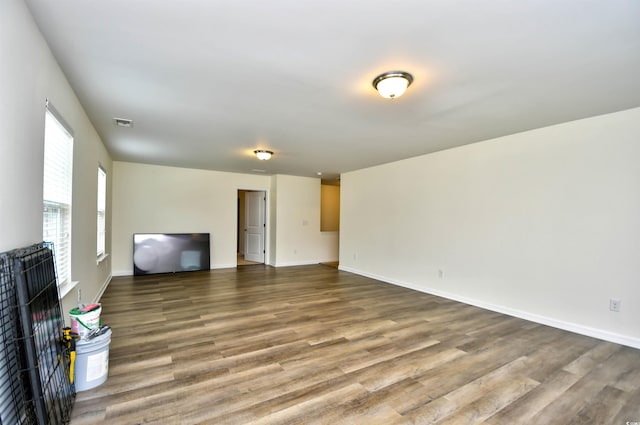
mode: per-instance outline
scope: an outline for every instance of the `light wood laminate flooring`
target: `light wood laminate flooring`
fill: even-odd
[[[369,279],[320,265],[282,268],[259,266],[168,275],[114,278],[102,298],[102,321],[113,328],[108,381],[101,386],[77,394],[71,424],[386,424],[625,424],[629,421],[640,421],[640,350],[609,343]]]

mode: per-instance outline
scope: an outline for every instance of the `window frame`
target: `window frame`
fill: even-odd
[[[57,283],[59,288],[72,283],[72,224],[73,188],[73,159],[74,137],[73,130],[47,101],[45,111],[45,124],[43,139],[43,222],[42,226],[43,240],[54,242]],[[63,167],[60,167],[59,159],[63,159]],[[53,137],[60,138],[53,141]]]
[[[107,189],[107,174],[105,169],[100,164],[98,167],[97,203],[97,256],[98,262],[106,257],[106,233]]]

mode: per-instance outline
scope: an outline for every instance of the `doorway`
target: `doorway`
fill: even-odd
[[[238,190],[238,214],[237,221],[238,225],[237,238],[237,266],[260,264],[264,264],[266,251],[265,247],[266,235],[266,191]]]

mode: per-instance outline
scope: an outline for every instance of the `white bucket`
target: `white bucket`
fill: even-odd
[[[79,335],[82,340],[86,339],[90,332],[100,327],[100,321],[101,307],[98,303],[98,307],[94,308],[89,311],[84,311],[79,308],[74,308],[69,312],[70,316],[70,322],[71,332]]]
[[[104,383],[107,379],[108,375],[109,353],[109,346],[111,338],[111,330],[107,330],[104,334],[98,336],[91,340],[82,341],[76,342],[76,356],[74,370],[74,382],[76,391],[82,391],[94,388]]]

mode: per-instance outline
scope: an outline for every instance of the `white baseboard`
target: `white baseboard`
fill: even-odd
[[[93,302],[97,304],[100,300],[103,294],[107,288],[112,278],[112,275],[110,274],[102,285],[96,296],[95,295]]]
[[[311,265],[315,265],[319,264],[319,261],[315,260],[308,260],[306,261],[285,262],[276,263],[273,267],[285,267],[298,266]]]
[[[445,298],[455,301],[489,310],[541,324],[587,336],[635,348],[640,349],[640,339],[627,336],[575,323],[558,320],[553,318],[486,302],[430,288],[427,288],[410,283],[384,277],[365,272],[355,269],[349,267],[339,266],[339,269],[394,285]]]
[[[317,262],[318,264],[327,263],[339,262],[339,259],[329,259],[327,260],[320,260]]]
[[[238,263],[229,263],[227,264],[219,264],[211,265],[210,269],[221,269],[232,268],[236,268],[237,264]]]

